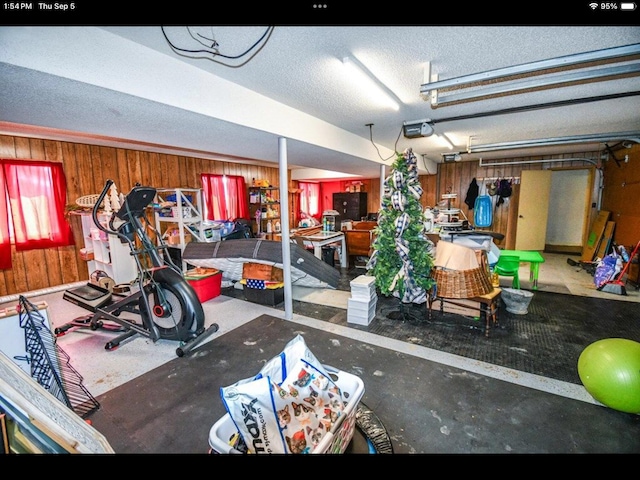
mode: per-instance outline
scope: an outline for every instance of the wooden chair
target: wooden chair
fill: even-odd
[[[494,267],[494,272],[501,276],[506,276],[513,277],[512,284],[512,288],[519,289],[520,287],[519,278],[519,274],[520,260],[518,256],[512,255],[500,255],[498,261]]]
[[[345,235],[345,240],[349,265],[351,265],[352,257],[369,257],[371,252],[374,237],[373,229],[377,226],[377,222],[367,221],[360,222],[354,222],[352,230],[342,230]]]

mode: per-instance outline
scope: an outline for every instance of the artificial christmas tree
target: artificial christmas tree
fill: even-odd
[[[378,213],[378,225],[376,229],[376,238],[373,244],[373,253],[367,265],[368,274],[375,277],[376,286],[384,296],[396,296],[404,303],[426,303],[428,293],[435,282],[431,275],[434,262],[434,245],[425,232],[425,219],[420,201],[422,190],[418,177],[416,157],[410,148],[402,154],[398,153],[390,175],[385,179],[381,208]]]

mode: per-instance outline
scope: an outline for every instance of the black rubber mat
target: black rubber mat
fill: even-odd
[[[577,370],[577,361],[584,348],[599,339],[617,337],[640,341],[640,303],[535,291],[526,315],[509,313],[501,301],[498,316],[498,325],[492,327],[488,338],[484,336],[485,322],[478,319],[440,311],[435,308],[429,320],[426,304],[402,304],[397,298],[378,295],[376,316],[367,327],[347,322],[347,310],[328,306],[294,301],[294,313],[360,330],[489,363],[576,384],[581,384]],[[366,272],[361,269],[353,269],[343,272],[337,289],[348,290],[350,280]],[[225,295],[242,297],[242,291],[229,288],[222,291]]]
[[[379,297],[375,320],[367,327],[353,326],[373,333],[493,364],[572,383],[581,384],[577,370],[577,362],[582,351],[593,342],[604,338],[617,337],[640,341],[640,305],[633,302],[616,301],[543,292],[535,292],[526,315],[509,313],[502,304],[499,309],[497,326],[491,328],[488,339],[484,334],[484,322],[473,318],[434,310],[431,321],[426,314],[426,306],[401,306],[396,298]]]
[[[359,426],[368,426],[369,439],[376,440],[385,452],[410,453],[640,453],[640,417],[462,370],[297,323],[263,315],[195,349],[191,355],[174,359],[98,397],[101,408],[91,416],[92,423],[107,439],[116,453],[207,453],[211,444],[211,427],[225,412],[220,395],[220,387],[229,385],[258,371],[268,359],[279,353],[287,342],[298,334],[302,335],[310,349],[323,363],[358,376],[364,384],[363,407]],[[348,453],[371,453],[363,435],[355,433]]]

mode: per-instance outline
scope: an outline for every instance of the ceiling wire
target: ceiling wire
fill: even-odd
[[[211,28],[211,38],[205,37],[199,33],[194,33],[191,28],[187,26],[187,30],[192,38],[203,45],[215,51],[216,54],[218,54],[218,48],[219,44],[217,42],[214,37],[213,28]],[[205,44],[203,40],[207,40],[210,44]]]
[[[369,124],[365,124],[365,126],[369,127],[370,133],[370,140],[372,144],[375,148],[381,160],[385,161],[385,162],[391,159],[394,159],[397,154],[397,146],[400,136],[402,132],[402,127],[400,130],[396,139],[394,146],[394,155],[392,155],[386,158],[383,158],[379,151],[378,147],[373,140],[372,129],[372,128],[374,124],[372,123],[367,123]]]
[[[369,140],[371,141],[371,145],[373,145],[378,153],[378,157],[384,162],[393,159],[398,152],[398,148],[394,148],[395,154],[390,156],[386,158],[383,158],[378,147],[373,140],[373,123],[368,123],[364,125],[369,128]],[[400,140],[400,133],[403,133],[401,128],[396,139],[395,147],[399,146],[398,145],[398,140]]]
[[[256,42],[250,47],[239,55],[227,55],[220,53],[220,46],[214,37],[213,27],[211,30],[211,39],[197,33],[197,38],[189,27],[185,27],[189,33],[190,37],[205,48],[191,49],[179,47],[170,40],[163,25],[161,27],[162,32],[171,49],[179,55],[196,59],[202,58],[207,59],[224,66],[235,68],[245,65],[266,45],[274,29],[274,26],[269,26]],[[219,59],[230,60],[235,60],[242,59],[247,56],[240,64],[233,64]]]

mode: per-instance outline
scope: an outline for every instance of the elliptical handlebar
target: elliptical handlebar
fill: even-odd
[[[104,200],[109,190],[114,183],[114,181],[109,178],[106,182],[104,187],[92,209],[92,216],[94,223],[99,229],[108,234],[117,234],[116,230],[110,230],[105,227],[101,223],[98,218],[98,213],[100,206]]]

